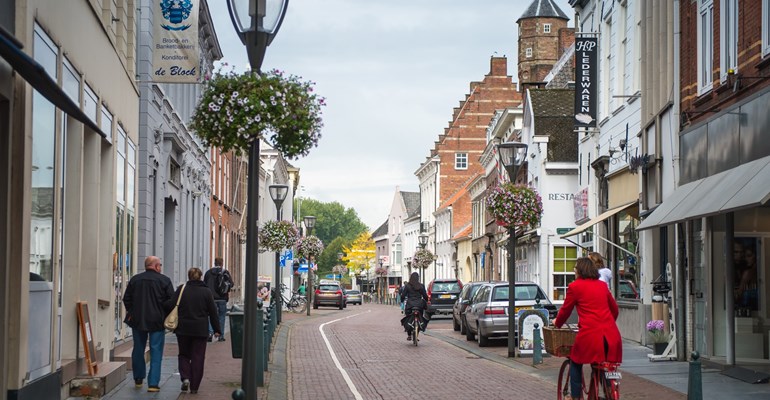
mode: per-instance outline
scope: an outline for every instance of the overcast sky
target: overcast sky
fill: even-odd
[[[509,74],[516,80],[517,27],[516,22],[532,0],[290,0],[287,14],[277,35],[267,51],[262,70],[277,68],[316,82],[316,91],[327,99],[328,106],[323,109],[324,128],[319,146],[311,150],[310,156],[289,162],[300,169],[300,182],[304,189],[302,196],[326,202],[337,201],[345,206],[354,208],[363,222],[373,230],[386,221],[396,189],[418,192],[418,181],[414,173],[428,155],[438,137],[449,123],[453,110],[469,91],[469,82],[481,80],[489,71],[490,56],[508,56]],[[224,61],[244,69],[249,66],[245,48],[236,36],[224,1],[209,0],[219,41],[224,54]],[[566,0],[558,0],[557,4],[570,18],[575,14]]]

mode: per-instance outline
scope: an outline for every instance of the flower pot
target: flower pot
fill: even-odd
[[[668,345],[669,344],[664,342],[662,343],[655,343],[653,344],[654,348],[654,355],[662,355]]]

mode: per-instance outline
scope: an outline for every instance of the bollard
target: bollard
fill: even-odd
[[[687,394],[687,400],[703,400],[702,387],[701,364],[699,358],[699,354],[696,350],[691,353],[692,360],[689,363],[688,389]]]
[[[542,342],[540,333],[539,324],[535,322],[534,326],[533,339],[534,343],[533,354],[533,366],[539,364],[543,364],[542,346]]]
[[[231,397],[232,397],[233,400],[244,400],[245,398],[245,394],[244,390],[239,388],[239,389],[234,390]]]
[[[255,366],[265,365],[265,353],[266,353],[264,345],[264,328],[257,327],[255,334],[256,350]],[[259,368],[255,368],[257,373],[257,378],[256,387],[264,387],[264,373],[263,369]],[[264,320],[264,312],[260,307],[256,311],[256,319],[258,322]]]

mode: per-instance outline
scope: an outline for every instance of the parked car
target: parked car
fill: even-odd
[[[481,285],[473,297],[465,312],[466,330],[466,339],[470,341],[476,339],[480,347],[488,346],[490,337],[508,337],[508,311],[508,298],[509,288],[507,282],[492,282]],[[515,286],[516,314],[516,321],[518,327],[518,311],[534,308],[537,304],[549,310],[549,320],[555,316],[556,308],[537,284],[532,282],[517,282]]]
[[[456,279],[437,279],[430,282],[427,289],[428,301],[427,310],[430,315],[443,314],[448,315],[452,312],[452,308],[460,293],[463,286],[460,280]]]
[[[639,294],[637,289],[635,285],[632,281],[624,280],[619,280],[618,291],[618,297],[622,299],[639,299]]]
[[[340,286],[343,294],[343,308],[345,308],[347,307],[348,297],[347,290],[340,282]]]
[[[357,290],[348,290],[347,293],[347,303],[361,305],[362,303],[362,294]]]
[[[313,299],[313,308],[317,310],[319,306],[332,306],[337,307],[341,310],[345,307],[343,291],[339,282],[322,280],[315,291]]]
[[[453,327],[454,331],[460,331],[461,335],[466,333],[465,311],[470,301],[482,285],[489,282],[483,281],[481,282],[471,282],[464,285],[459,295],[452,308],[453,322]]]

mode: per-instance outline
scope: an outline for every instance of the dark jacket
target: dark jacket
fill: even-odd
[[[208,337],[208,327],[210,323],[215,333],[221,334],[222,330],[219,324],[218,313],[211,290],[201,281],[188,281],[182,294],[178,310],[178,325],[174,333],[183,336],[204,337]],[[165,303],[166,308],[170,311],[175,306],[180,293],[181,286],[180,285],[170,300]]]
[[[204,275],[204,280],[205,284],[211,291],[215,300],[222,300],[229,301],[229,294],[226,293],[220,296],[217,292],[217,279],[220,274],[224,274],[225,281],[229,283],[229,287],[233,286],[232,280],[229,272],[225,270],[220,266],[215,266],[207,271]]]
[[[123,302],[126,309],[126,315],[124,322],[134,329],[147,332],[164,330],[163,322],[167,314],[164,308],[164,303],[172,297],[174,293],[173,286],[170,279],[166,276],[153,270],[147,270],[130,278],[123,297]]]
[[[428,299],[427,293],[423,284],[419,283],[414,288],[411,284],[407,283],[404,287],[402,291],[402,299],[405,299],[406,303],[404,309],[407,310],[414,308],[418,308],[424,310],[426,306]]]

